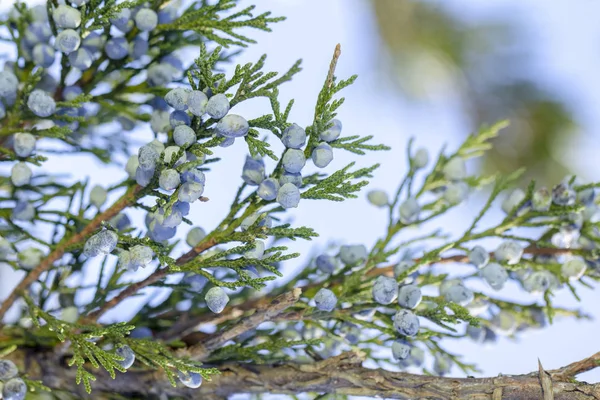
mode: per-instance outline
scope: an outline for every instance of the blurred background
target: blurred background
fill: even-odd
[[[385,0],[260,0],[259,10],[289,17],[274,27],[274,33],[250,32],[259,43],[244,51],[236,62],[255,61],[262,53],[268,53],[267,69],[284,72],[297,58],[302,58],[304,71],[281,89],[281,102],[296,98],[292,120],[303,126],[310,124],[314,105],[336,44],[343,46],[336,76],[343,78],[358,73],[358,82],[342,92],[347,99],[338,116],[344,126],[344,134],[373,134],[376,142],[392,146],[391,152],[366,155],[357,161],[361,167],[381,162],[370,187],[393,191],[408,169],[404,146],[412,136],[417,147],[427,147],[433,155],[445,143],[452,151],[481,124],[509,118],[512,124],[499,137],[492,152],[483,159],[468,165],[471,173],[510,172],[520,167],[528,168],[522,187],[532,178],[545,185],[557,184],[567,173],[574,173],[586,180],[599,181],[600,119],[600,42],[600,3],[583,0],[564,2],[501,0],[455,0],[433,1]],[[591,321],[558,320],[547,329],[516,339],[502,338],[494,345],[483,348],[467,340],[446,342],[447,349],[464,354],[466,361],[477,363],[484,375],[525,373],[537,369],[537,357],[548,370],[596,353],[600,291],[582,289],[580,305],[567,293],[558,293],[555,303],[560,306],[582,307],[596,318]],[[322,236],[311,243],[293,243],[289,246],[305,256],[326,245],[329,239],[344,243],[363,243],[370,247],[384,231],[387,213],[368,205],[365,192],[356,200],[339,203],[303,201],[298,209],[289,213],[292,223],[313,227]],[[224,215],[239,183],[245,150],[239,143],[217,155],[224,159],[207,176],[206,194],[212,201],[194,205],[190,219],[206,229],[213,229]],[[107,167],[89,158],[68,156],[68,160],[53,158],[43,167],[50,170],[68,172],[75,179],[89,177],[92,183],[110,185],[127,176],[121,166]],[[451,214],[433,224],[451,233],[459,233],[485,199],[485,194],[474,194]],[[267,101],[259,100],[237,106],[236,113],[253,118],[269,111]],[[502,291],[500,297],[532,302],[515,284]],[[337,152],[331,168],[340,168],[357,157]],[[150,127],[142,127],[129,133],[141,142],[151,140]],[[599,371],[580,376],[582,380],[599,381]],[[126,311],[134,314],[137,300],[125,304]],[[106,315],[106,320],[123,316],[123,309]],[[9,9],[11,1],[1,1],[0,11]],[[12,51],[2,44],[1,54],[10,56]],[[488,217],[488,222],[501,217],[499,210]],[[132,219],[142,225],[142,214]],[[183,56],[196,57],[196,50]],[[254,3],[243,0],[241,6]],[[27,0],[30,5],[41,1]]]

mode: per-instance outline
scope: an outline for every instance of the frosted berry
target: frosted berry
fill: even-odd
[[[48,117],[55,113],[56,109],[56,104],[54,100],[48,93],[44,91],[39,89],[34,89],[30,94],[28,98],[27,104],[29,109],[37,116],[43,118]]]
[[[420,211],[420,206],[415,198],[409,198],[399,205],[399,214],[400,222],[404,224],[410,224],[415,222],[418,220]]]
[[[216,119],[222,119],[229,112],[230,108],[230,104],[225,94],[220,93],[213,96],[209,99],[207,103],[206,112],[211,118]]]
[[[368,192],[367,196],[368,202],[377,207],[384,207],[388,205],[389,201],[388,196],[386,192],[381,190],[372,190]]]
[[[131,58],[135,60],[139,59],[148,53],[149,47],[149,42],[143,38],[138,36],[131,41],[129,45],[129,54]]]
[[[165,169],[160,173],[159,180],[159,186],[164,190],[170,191],[176,189],[179,185],[181,183],[180,178],[180,174],[176,170],[172,169]]]
[[[109,224],[115,229],[118,231],[123,231],[127,229],[131,226],[131,221],[127,215],[123,213],[120,213],[115,216],[109,220]]]
[[[72,53],[79,48],[81,43],[81,39],[78,33],[71,29],[65,29],[58,34],[55,39],[55,48],[63,53],[68,54]]]
[[[216,130],[218,134],[224,137],[231,138],[241,137],[246,135],[249,131],[249,125],[246,119],[238,115],[232,114],[228,114],[219,121],[216,126]]]
[[[280,187],[279,183],[276,179],[272,178],[267,178],[261,182],[259,186],[257,191],[257,195],[264,200],[269,201],[274,200],[277,196],[278,191]]]
[[[505,262],[509,265],[513,265],[517,264],[520,260],[523,254],[524,250],[521,245],[514,241],[507,240],[501,243],[498,247],[494,253],[495,259],[501,262]]]
[[[284,208],[295,208],[299,205],[301,195],[298,187],[291,183],[286,183],[280,187],[276,197],[276,201]]]
[[[335,307],[337,303],[337,298],[334,293],[330,290],[326,288],[321,288],[314,297],[315,305],[316,303],[316,308],[322,311],[331,312]]]
[[[378,277],[375,281],[373,285],[372,292],[373,299],[379,304],[386,305],[392,303],[398,294],[398,285],[395,279],[387,277],[382,275]]]
[[[17,220],[25,221],[29,221],[33,219],[35,215],[35,210],[32,204],[28,202],[23,200],[19,200],[16,204],[12,211],[12,219]]]
[[[254,243],[254,248],[244,253],[244,257],[246,258],[253,259],[260,259],[263,257],[265,250],[265,243],[261,240],[255,240]]]
[[[165,97],[165,101],[172,107],[176,110],[185,111],[188,107],[188,103],[190,92],[188,89],[182,88],[175,88],[168,92]]]
[[[440,286],[440,295],[444,296],[447,301],[453,302],[463,306],[466,306],[474,300],[474,293],[469,289],[459,280],[452,280],[444,282]]]
[[[115,60],[119,60],[123,59],[128,56],[129,50],[129,45],[127,41],[124,37],[113,37],[106,42],[104,50],[108,58]]]
[[[52,15],[54,21],[57,27],[63,29],[69,28],[74,29],[79,27],[81,23],[81,13],[76,9],[72,7],[65,5],[60,5],[53,10]]]
[[[396,330],[401,334],[407,336],[416,336],[420,328],[420,323],[419,318],[411,311],[402,309],[397,311],[393,319],[393,323]]]
[[[524,200],[526,196],[525,192],[521,189],[517,188],[510,193],[503,201],[501,207],[504,212],[508,214]]]
[[[467,197],[469,192],[469,186],[464,182],[450,182],[446,187],[443,196],[446,201],[451,205],[457,205],[464,201]]]
[[[156,164],[160,157],[160,153],[152,144],[148,144],[143,146],[139,149],[138,156],[139,167],[144,170],[148,171],[151,170],[155,170]]]
[[[18,253],[17,258],[18,258],[18,262],[21,267],[25,269],[30,270],[38,266],[41,262],[45,255],[43,251],[37,248],[29,247]]]
[[[11,180],[14,186],[18,187],[30,184],[32,175],[32,172],[30,168],[25,162],[19,162],[12,166],[11,173]]]
[[[121,31],[127,33],[131,29],[133,24],[131,20],[131,9],[124,8],[119,11],[114,17],[110,19],[111,24]]]
[[[408,358],[410,354],[411,348],[410,343],[409,345],[406,341],[400,340],[395,340],[392,344],[391,349],[392,351],[392,355],[395,360],[404,360]]]
[[[251,185],[259,185],[265,178],[265,165],[263,159],[257,160],[249,156],[247,156],[243,167],[242,178],[246,184]]]
[[[501,290],[504,286],[508,279],[508,274],[505,268],[499,264],[495,263],[490,263],[483,267],[480,273],[483,278],[489,285],[492,289],[497,290]]]
[[[221,287],[214,287],[209,289],[205,296],[205,300],[208,308],[214,313],[218,313],[222,312],[229,301],[229,297]]]
[[[123,360],[117,361],[123,368],[127,369],[131,367],[135,361],[135,354],[131,348],[127,345],[122,345],[118,347],[117,347],[115,351],[115,353],[119,356],[123,358]]]
[[[85,48],[92,53],[96,53],[100,51],[105,45],[106,37],[96,32],[91,31],[83,40],[80,46]]]
[[[178,371],[178,377],[180,381],[184,386],[194,389],[200,387],[202,383],[202,376],[198,373],[189,371],[185,372]]]
[[[193,182],[198,183],[204,185],[205,183],[205,175],[202,171],[195,169],[191,169],[184,171],[181,175],[183,183],[184,182]]]
[[[187,105],[191,113],[196,116],[200,117],[206,113],[207,106],[208,102],[208,97],[202,91],[194,90],[189,93],[187,100]]]
[[[533,294],[540,294],[558,285],[557,278],[553,274],[545,270],[540,271],[536,271],[525,277],[523,281],[524,289]]]
[[[576,192],[571,188],[570,188],[568,184],[563,182],[555,186],[552,191],[552,201],[556,204],[562,206],[566,206],[573,205],[576,200]]]
[[[154,110],[151,115],[150,124],[151,128],[154,133],[166,133],[171,130],[170,117],[170,112],[162,110]]]
[[[346,265],[352,266],[366,261],[368,256],[368,252],[366,247],[361,244],[359,245],[344,245],[340,247],[340,251],[339,256],[341,261]]]
[[[99,209],[106,202],[108,193],[107,192],[102,186],[96,185],[92,188],[92,189],[90,193],[90,203],[94,205],[95,207]]]
[[[319,168],[325,168],[333,159],[333,150],[331,146],[326,142],[322,142],[315,147],[312,152],[311,157],[314,164],[316,166]]]
[[[413,158],[412,163],[415,169],[419,169],[423,168],[428,164],[429,160],[429,153],[427,149],[425,148],[419,148],[415,153]]]
[[[337,260],[335,257],[325,254],[323,254],[316,257],[315,262],[316,267],[321,271],[328,274],[332,274],[337,267]]]
[[[561,273],[563,277],[572,280],[577,280],[581,278],[585,273],[587,267],[586,263],[582,259],[576,258],[572,258],[564,263],[561,267]]]
[[[488,264],[490,258],[488,252],[481,246],[477,245],[470,251],[468,257],[469,257],[469,261],[477,267],[481,268]]]
[[[135,23],[138,29],[142,31],[150,31],[156,28],[158,24],[158,16],[156,12],[150,9],[144,8],[136,12],[135,19]]]
[[[2,70],[4,71],[0,71],[0,97],[7,98],[16,96],[17,91],[19,82],[17,78],[12,71],[6,70]]]
[[[0,360],[0,380],[4,381],[12,378],[18,375],[19,372],[17,367],[16,366],[13,361],[7,360]]]
[[[30,46],[34,46],[39,43],[48,43],[52,35],[51,27],[48,23],[44,22],[37,21],[28,25],[24,33],[24,38],[26,43]]]
[[[231,138],[224,137],[220,135],[216,135],[216,136],[224,139],[219,144],[220,147],[225,148],[229,147],[235,143],[235,138],[231,137]]]
[[[332,124],[331,127],[324,131],[320,133],[320,139],[326,142],[330,142],[335,140],[340,136],[342,128],[342,122],[337,119],[333,119],[330,123]]]
[[[420,304],[422,300],[422,293],[420,288],[416,285],[407,285],[401,286],[398,292],[398,304],[402,307],[412,309],[416,308]]]
[[[137,184],[143,187],[144,187],[148,186],[152,179],[154,175],[154,169],[150,169],[150,170],[142,168],[141,166],[137,166],[135,178]]]
[[[305,145],[307,136],[304,129],[298,125],[294,123],[288,127],[284,130],[282,135],[281,140],[285,147],[289,148],[300,149]]]
[[[62,309],[60,319],[65,322],[70,323],[76,323],[79,318],[79,312],[77,307],[73,306],[67,306]]]
[[[294,173],[299,173],[305,165],[306,159],[302,150],[296,149],[289,149],[285,151],[282,160],[282,164],[284,168],[287,172]]]
[[[265,227],[270,228],[272,225],[272,221],[271,217],[267,214],[262,214],[254,213],[243,220],[240,226],[242,230],[246,230],[252,226],[257,223],[256,227]],[[261,218],[260,220],[259,222],[259,218]]]
[[[204,185],[200,183],[193,182],[189,181],[191,182],[186,182],[182,184],[180,188],[178,193],[178,197],[179,201],[190,203],[194,202],[201,197],[204,191]]]
[[[439,354],[435,356],[434,360],[433,369],[436,374],[440,376],[442,376],[446,375],[451,371],[452,365],[452,360],[446,356],[441,354]]]
[[[72,100],[79,96],[79,95],[83,94],[83,91],[81,87],[73,85],[69,86],[66,86],[64,89],[62,94],[64,99],[68,101]]]
[[[69,61],[71,66],[80,70],[84,71],[90,68],[93,62],[93,57],[91,53],[85,48],[81,47],[76,51],[73,52],[68,55]]]
[[[302,187],[303,182],[302,175],[299,173],[294,173],[284,172],[281,176],[279,180],[280,185],[283,185],[287,183],[291,183],[298,187]]]
[[[55,57],[55,50],[51,46],[47,44],[39,43],[34,46],[32,53],[32,57],[35,64],[41,67],[45,68],[49,68],[54,63]]]
[[[131,155],[128,160],[126,164],[125,169],[130,179],[134,179],[136,174],[136,169],[137,169],[139,165],[138,156],[136,155]]]
[[[104,255],[108,254],[114,250],[117,244],[118,240],[118,235],[114,232],[110,230],[104,230],[88,238],[84,246],[83,254],[89,257],[94,257],[102,254]]]
[[[491,319],[491,329],[493,329],[495,333],[500,335],[509,336],[513,334],[516,330],[517,326],[517,322],[514,316],[510,313],[506,311],[502,310]]]
[[[206,236],[206,232],[200,227],[193,227],[188,233],[186,237],[186,242],[190,247],[194,247],[198,245]]]
[[[27,386],[24,381],[20,378],[12,378],[4,383],[4,387],[2,389],[2,395],[4,400],[24,400],[27,393]]]
[[[412,261],[405,260],[400,262],[394,266],[394,275],[397,279],[400,275],[402,275],[411,268],[414,264]]]
[[[150,86],[162,86],[166,85],[171,82],[174,78],[174,73],[173,68],[169,65],[165,63],[153,63],[148,67],[147,72],[147,76]]]
[[[176,128],[177,126],[184,125],[191,125],[191,120],[189,116],[186,112],[176,110],[170,114],[169,119],[170,124],[172,128]]]
[[[442,170],[444,175],[447,180],[451,181],[464,179],[467,175],[465,162],[462,158],[458,157],[453,157],[445,164]]]

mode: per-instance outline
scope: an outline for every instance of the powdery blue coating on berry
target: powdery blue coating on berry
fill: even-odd
[[[187,100],[187,105],[191,113],[196,116],[200,117],[206,113],[207,106],[208,102],[208,97],[202,91],[194,90],[189,93]]]
[[[320,139],[326,142],[330,142],[335,140],[340,136],[342,128],[342,122],[337,119],[333,119],[332,121],[331,119],[332,126],[320,134]]]
[[[221,136],[231,138],[242,137],[248,134],[249,129],[249,125],[245,118],[241,116],[234,114],[229,114],[222,118],[217,124],[215,129],[217,133]]]
[[[517,188],[510,193],[503,201],[501,207],[504,212],[508,214],[509,213],[524,200],[526,196],[525,192],[521,189]]]
[[[397,311],[394,317],[393,322],[395,329],[401,334],[407,336],[416,336],[420,328],[420,322],[418,317],[411,311],[402,309],[402,310]]]
[[[99,208],[106,202],[108,193],[107,192],[103,187],[99,185],[95,185],[91,190],[90,195],[90,203],[94,205],[95,207]]]
[[[178,193],[178,197],[179,201],[191,203],[195,201],[201,197],[203,193],[204,189],[204,185],[199,183],[191,182],[187,182],[182,184],[180,188]]]
[[[183,279],[181,280],[180,284],[188,285],[191,290],[197,293],[200,293],[208,282],[208,279],[201,275],[197,274],[190,273],[185,275]]]
[[[44,68],[49,68],[54,63],[55,57],[55,51],[50,45],[41,43],[35,45],[32,52],[32,57],[35,64]]]
[[[576,193],[568,184],[563,182],[555,186],[552,191],[552,199],[553,203],[562,206],[569,206],[575,204],[576,198]]]
[[[462,306],[465,306],[472,302],[474,298],[474,294],[471,290],[464,286],[465,285],[461,283],[452,285],[446,289],[443,295],[447,301],[453,302],[458,304]],[[441,288],[439,293],[442,294]]]
[[[368,202],[377,207],[384,207],[388,205],[389,201],[389,200],[388,196],[386,192],[381,190],[372,190],[368,192],[367,196]]]
[[[364,245],[360,244],[361,245],[344,245],[340,247],[339,257],[342,262],[346,265],[355,265],[363,262],[367,260],[368,254],[367,249]]]
[[[205,175],[202,171],[195,169],[191,169],[184,171],[182,174],[182,181],[185,182],[193,182],[198,183],[204,185],[205,183]]]
[[[490,263],[482,268],[480,273],[483,278],[493,290],[501,290],[504,286],[508,279],[508,273],[504,267],[499,264],[495,263]]]
[[[118,231],[123,231],[127,229],[131,226],[131,221],[127,215],[123,213],[119,213],[108,221],[111,226]]]
[[[442,171],[446,179],[451,181],[464,179],[467,175],[466,167],[465,162],[462,158],[458,157],[454,157],[448,161],[443,167]]]
[[[188,107],[188,103],[190,92],[188,89],[182,88],[176,88],[169,91],[165,96],[165,101],[172,107],[176,110],[185,111]]]
[[[226,116],[230,109],[230,104],[225,94],[221,93],[211,96],[208,101],[206,109],[206,113],[213,119],[221,119]]]
[[[506,311],[502,310],[491,319],[491,329],[493,329],[495,333],[505,336],[509,336],[513,334],[516,330],[517,326],[517,322],[514,316],[510,313]]]
[[[140,166],[138,166],[136,170],[135,177],[136,183],[141,186],[145,187],[149,184],[152,179],[154,175],[154,169],[145,169]]]
[[[71,29],[65,29],[58,34],[55,39],[55,48],[65,54],[69,54],[76,50],[80,47],[81,41],[79,34],[75,31]]]
[[[4,386],[2,390],[3,400],[24,400],[27,393],[27,386],[25,382],[20,378],[12,378],[4,383]]]
[[[398,285],[395,279],[389,277],[383,276],[379,276],[375,281],[373,285],[372,292],[373,299],[379,304],[386,305],[392,303],[398,294]]]
[[[547,290],[556,287],[558,284],[557,278],[553,274],[545,270],[540,271],[536,271],[532,273],[524,279],[523,283],[524,289],[533,294],[539,294],[543,293]]]
[[[229,137],[231,138],[227,138],[219,143],[219,146],[223,148],[229,147],[235,143],[235,138],[233,137]],[[216,136],[222,137],[224,137],[220,135],[218,135]]]
[[[16,366],[12,361],[8,360],[0,360],[0,380],[4,381],[12,378],[18,375],[19,372],[17,367]]]
[[[149,144],[143,146],[139,149],[138,156],[138,160],[140,168],[147,171],[154,170],[156,164],[160,157],[160,154],[155,147]]]
[[[45,71],[42,75],[41,79],[34,88],[39,89],[49,93],[54,93],[58,86],[58,81],[50,74],[46,72]]]
[[[196,142],[196,135],[193,129],[185,125],[181,125],[176,127],[173,133],[173,138],[176,144],[179,146],[186,148],[192,144]]]
[[[130,156],[126,164],[125,169],[130,179],[135,179],[136,175],[136,171],[139,166],[138,156],[134,154]]]
[[[14,186],[18,187],[26,185],[30,183],[32,175],[32,171],[26,163],[22,162],[18,162],[12,167],[11,172],[11,180]]]
[[[136,12],[135,19],[135,23],[138,29],[142,31],[150,31],[156,28],[158,24],[158,16],[156,12],[150,9],[144,8]]]
[[[186,112],[177,110],[176,110],[170,114],[169,121],[172,128],[176,128],[177,126],[184,125],[188,125],[188,127],[191,123],[191,120],[189,116]]]
[[[283,208],[296,208],[300,201],[300,192],[297,186],[291,183],[286,183],[280,187],[277,195],[276,200]]]
[[[147,235],[153,240],[160,242],[171,239],[175,236],[176,232],[176,227],[166,227],[161,225],[154,220],[150,225],[150,229]]]
[[[20,157],[28,157],[34,151],[36,143],[35,137],[29,133],[24,132],[22,133],[16,133],[13,138],[14,142],[13,143],[14,150],[16,154]]]
[[[334,293],[330,290],[326,288],[321,288],[314,297],[315,305],[316,303],[316,308],[322,311],[331,312],[336,306],[337,302],[337,298]]]
[[[561,275],[565,278],[572,280],[577,280],[581,278],[585,274],[587,267],[586,263],[581,259],[577,258],[573,258],[565,262],[561,267]]]
[[[178,201],[174,203],[173,208],[177,209],[183,216],[187,216],[189,214],[190,208],[190,204],[187,202]]]
[[[214,313],[221,313],[229,301],[229,297],[224,290],[220,287],[214,287],[209,289],[205,296],[205,300],[208,308]]]
[[[254,248],[244,253],[244,257],[246,258],[253,259],[262,259],[265,249],[265,243],[261,240],[255,240],[254,243]]]
[[[285,129],[282,135],[281,140],[285,147],[290,148],[299,149],[303,147],[306,142],[307,135],[304,129],[298,125],[294,123]]]
[[[119,361],[117,361],[123,368],[127,369],[131,367],[135,361],[135,354],[131,348],[127,345],[122,345],[117,348],[116,347],[115,353],[119,356],[123,358],[123,360]]]
[[[38,266],[41,262],[45,255],[43,251],[37,248],[29,247],[18,253],[17,258],[18,258],[18,262],[21,267],[25,269],[30,270]]]
[[[399,216],[400,222],[404,224],[408,224],[416,222],[418,219],[420,211],[420,207],[416,199],[417,198],[409,198],[402,203],[399,207]]]
[[[198,373],[189,371],[185,372],[178,371],[178,378],[183,385],[189,388],[195,389],[201,386],[202,382],[202,376]]]
[[[87,49],[93,53],[100,51],[104,46],[106,41],[105,37],[97,32],[90,32],[83,40],[81,46]]]
[[[131,41],[129,45],[129,54],[132,59],[136,60],[144,56],[148,52],[149,48],[149,44],[147,40],[143,38],[138,36]]]
[[[429,160],[429,151],[425,148],[419,148],[415,153],[412,160],[412,165],[413,163],[414,168],[419,169],[423,168],[428,164]]]
[[[443,196],[446,201],[451,205],[457,205],[464,201],[468,197],[469,187],[465,182],[450,182],[446,187]]]
[[[78,28],[81,23],[81,13],[76,9],[72,7],[65,5],[60,5],[56,8],[55,8],[52,14],[53,19],[57,27],[64,29],[69,28],[73,29]]]
[[[115,37],[110,39],[106,43],[105,48],[105,52],[108,58],[115,60],[119,60],[123,59],[128,56],[129,50],[129,45],[126,39],[122,37]]]
[[[90,237],[86,242],[84,246],[83,254],[89,257],[93,257],[97,256],[101,254],[105,255],[108,254],[114,250],[117,244],[118,240],[118,236],[115,232],[108,230],[104,230]]]
[[[404,360],[408,358],[410,354],[411,348],[410,344],[402,340],[397,340],[393,342],[391,347],[392,353],[393,358],[398,361],[400,360]]]
[[[170,112],[166,111],[158,110],[154,110],[151,115],[150,124],[152,131],[156,133],[166,133],[171,130],[170,117]]]
[[[315,147],[312,152],[311,157],[314,164],[316,166],[319,168],[325,168],[333,159],[333,151],[332,147],[328,144],[324,142],[322,142]]]
[[[328,274],[332,274],[335,270],[337,266],[337,260],[335,257],[325,254],[323,254],[316,257],[315,262],[316,267],[321,271]]]
[[[248,228],[252,226],[261,218],[256,227],[264,227],[271,228],[272,224],[272,219],[268,214],[264,214],[254,213],[243,220],[240,226],[243,231],[247,230]]]
[[[178,7],[171,3],[165,7],[159,10],[158,13],[158,23],[161,24],[166,24],[174,21],[178,16]]]
[[[159,180],[159,186],[164,190],[170,191],[176,189],[179,185],[181,183],[180,178],[180,174],[176,170],[172,169],[165,169],[160,173]]]
[[[167,165],[173,162],[174,157],[178,157],[177,156],[181,150],[182,149],[178,146],[169,146],[164,149],[164,161]],[[183,154],[175,161],[174,166],[176,167],[186,162],[187,160],[185,151],[181,153]]]
[[[11,216],[13,220],[29,221],[33,219],[35,215],[35,210],[32,204],[28,202],[23,200],[19,200],[16,204],[12,211],[12,215]]]
[[[190,247],[194,247],[200,243],[206,236],[206,233],[203,228],[199,227],[193,227],[188,233],[186,237],[186,242]]]
[[[15,96],[18,89],[18,85],[19,83],[17,78],[11,71],[5,70],[0,72],[0,96],[5,98]]]
[[[75,85],[71,85],[64,88],[62,95],[64,100],[69,101],[74,99],[78,96],[84,93],[81,87]]]
[[[125,250],[122,251],[118,253],[118,262],[121,267],[125,269],[131,270],[132,269],[131,264],[131,255],[129,251]]]
[[[501,243],[498,247],[494,253],[495,259],[501,262],[505,262],[509,265],[513,265],[517,264],[520,260],[523,254],[523,247],[515,241],[508,240]]]
[[[91,66],[93,61],[93,57],[91,53],[87,49],[83,48],[79,48],[78,50],[69,54],[68,58],[71,65],[73,67],[83,71],[89,69]]]
[[[151,86],[163,86],[173,81],[174,76],[173,69],[171,66],[164,63],[156,63],[149,66],[147,72],[148,81]]]
[[[442,376],[446,375],[451,371],[452,365],[452,360],[445,356],[441,355],[437,355],[434,360],[433,369],[436,374],[440,376]]]
[[[257,160],[249,156],[247,156],[244,164],[242,174],[242,178],[246,184],[250,185],[255,186],[259,185],[265,178],[265,165],[262,159]]]
[[[471,263],[477,267],[481,268],[488,264],[490,257],[487,251],[481,246],[477,245],[470,251],[468,256]]]
[[[138,327],[137,327],[131,331],[129,337],[135,339],[152,338],[153,334],[152,330],[147,327],[142,326]]]
[[[421,302],[422,298],[422,294],[421,290],[418,286],[414,285],[406,285],[399,288],[398,294],[398,304],[405,308],[413,309],[417,307]]]
[[[284,168],[287,172],[294,173],[300,173],[302,169],[306,163],[306,159],[302,150],[296,149],[289,149],[285,151],[282,160],[282,164]]]
[[[24,42],[30,46],[33,46],[39,43],[48,43],[52,35],[51,27],[48,23],[44,22],[36,21],[26,27],[24,34]]]
[[[531,201],[532,203],[532,207],[534,211],[539,211],[543,212],[549,210],[552,202],[552,196],[548,190],[544,187],[533,192]]]
[[[272,178],[267,178],[261,182],[259,186],[257,191],[257,195],[264,200],[269,201],[274,200],[277,196],[278,191],[280,187],[279,183],[276,179]]]
[[[129,25],[130,20],[131,22],[131,10],[126,8],[120,10],[115,16],[115,17],[110,19],[111,24],[121,31],[126,33],[130,30]]]
[[[130,260],[130,264],[134,270],[136,270],[141,267],[144,268],[153,261],[154,253],[150,247],[142,245],[136,245],[129,248]]]
[[[303,181],[301,173],[294,173],[284,172],[281,176],[279,180],[280,185],[283,185],[287,183],[291,183],[298,187],[298,188],[302,187],[303,183]]]
[[[39,89],[34,89],[30,94],[28,98],[27,104],[29,109],[37,116],[43,118],[48,117],[55,113],[56,109],[56,104],[53,98],[49,94],[44,91]]]
[[[0,119],[2,119],[6,116],[6,112],[4,104],[1,101],[0,104]]]

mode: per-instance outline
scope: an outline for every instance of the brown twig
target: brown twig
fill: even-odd
[[[327,87],[330,89],[333,84],[335,71],[339,58],[341,55],[341,45],[338,43],[335,48],[331,63],[328,72],[327,79],[326,77]]]
[[[552,378],[556,380],[568,381],[577,375],[591,370],[600,367],[600,352],[598,352],[593,355],[584,359],[567,365],[556,370],[547,371],[552,377]]]
[[[98,215],[83,228],[81,232],[64,238],[48,256],[35,268],[28,273],[22,281],[18,284],[4,301],[0,307],[0,321],[19,296],[24,291],[41,276],[41,274],[51,268],[54,262],[60,259],[68,248],[73,245],[82,242],[100,226],[102,222],[110,219],[116,215],[135,200],[142,187],[138,185],[130,187],[109,209]]]

